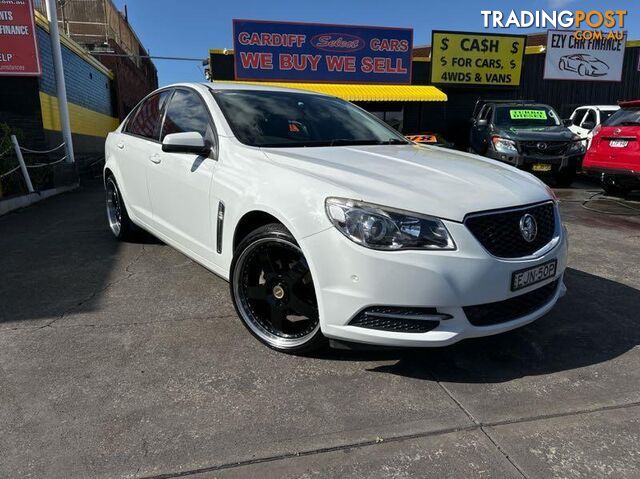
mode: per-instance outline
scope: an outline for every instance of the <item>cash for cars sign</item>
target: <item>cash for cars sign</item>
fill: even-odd
[[[491,85],[518,86],[520,82],[521,72],[525,47],[525,37],[514,35],[498,35],[443,31],[433,31],[432,36],[431,71],[431,84]]]
[[[626,33],[623,39],[597,39],[593,38],[588,40],[575,35],[574,31],[558,30],[550,30],[547,35],[547,44],[545,64],[544,79],[564,80],[621,81],[626,39]]]
[[[0,0],[0,75],[20,76],[35,75],[40,75],[41,71],[37,47],[37,42],[34,25],[33,8],[30,0]]]
[[[270,22],[247,20],[233,20],[235,78],[239,80],[360,83],[410,84],[413,29],[278,22]]]

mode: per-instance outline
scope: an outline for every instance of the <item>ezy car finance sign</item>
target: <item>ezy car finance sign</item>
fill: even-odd
[[[626,33],[623,39],[612,38],[608,39],[588,39],[581,38],[572,31],[562,30],[549,30],[547,37],[547,42],[544,79],[551,80],[576,80],[599,81],[621,81],[626,39]]]

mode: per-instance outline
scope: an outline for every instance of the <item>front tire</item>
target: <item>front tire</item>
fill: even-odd
[[[110,174],[105,181],[106,201],[107,217],[110,229],[115,237],[121,241],[127,241],[133,239],[136,231],[135,226],[130,219],[121,194],[114,177]]]
[[[304,354],[326,347],[327,341],[320,329],[318,308],[313,281],[308,264],[299,246],[289,231],[281,224],[270,224],[257,229],[242,241],[236,249],[231,267],[230,280],[230,292],[236,311],[246,328],[259,340],[271,348],[281,352],[296,354]]]

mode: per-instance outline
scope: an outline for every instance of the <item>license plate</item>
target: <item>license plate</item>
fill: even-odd
[[[610,147],[617,148],[623,148],[627,146],[628,142],[629,141],[623,140],[610,140]]]
[[[513,272],[511,279],[511,291],[516,291],[546,280],[555,276],[557,265],[557,260],[555,259],[545,263],[529,268]]]
[[[546,172],[551,171],[553,165],[541,163],[535,163],[537,164],[533,164],[532,170],[536,172]]]

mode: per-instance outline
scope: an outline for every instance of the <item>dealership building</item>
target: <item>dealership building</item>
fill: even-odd
[[[477,99],[525,99],[548,104],[556,109],[562,117],[568,117],[577,106],[595,104],[614,104],[619,100],[640,99],[640,41],[619,40],[612,52],[597,53],[611,64],[606,77],[589,66],[572,68],[565,63],[575,58],[589,58],[588,44],[574,51],[564,51],[554,48],[550,35],[572,35],[565,31],[543,33],[524,36],[458,32],[433,32],[433,46],[412,46],[413,31],[407,29],[273,22],[258,22],[234,20],[234,45],[232,49],[212,49],[209,53],[209,78],[214,81],[249,81],[297,88],[329,94],[354,102],[377,116],[405,134],[436,132],[463,149],[467,146],[471,116]],[[549,72],[552,55],[560,55],[560,75]],[[378,59],[380,68],[376,72],[370,64]],[[402,51],[403,40],[407,40],[407,51]],[[343,59],[336,68],[337,56]],[[462,48],[452,48],[457,41]]]

